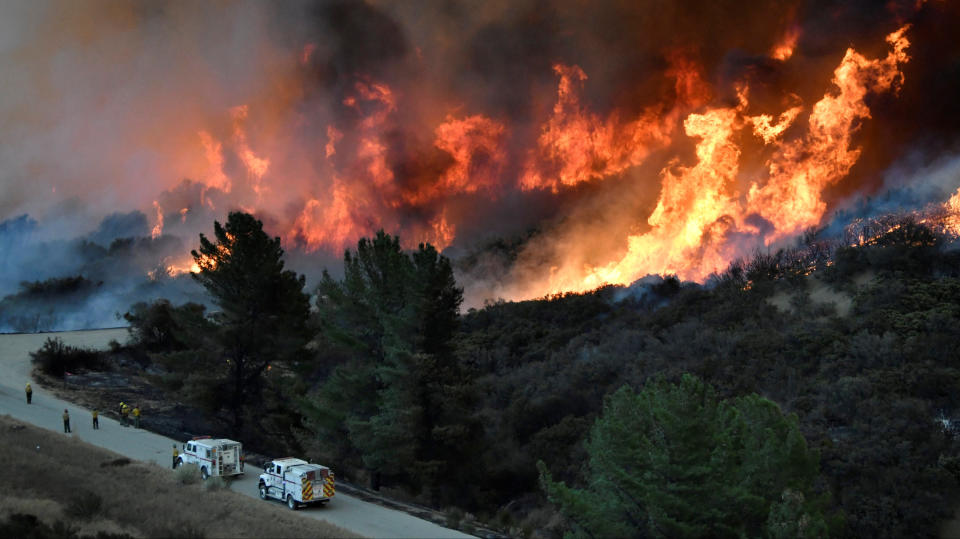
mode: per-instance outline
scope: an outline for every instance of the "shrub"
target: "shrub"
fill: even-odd
[[[175,470],[175,477],[178,483],[186,485],[195,484],[200,481],[200,475],[199,468],[194,464],[184,464]]]
[[[31,353],[32,362],[38,366],[42,372],[54,376],[63,376],[66,371],[81,369],[100,369],[103,365],[101,353],[97,351],[65,345],[60,338],[48,338],[39,350]]]
[[[99,495],[93,492],[82,490],[73,495],[65,506],[64,511],[66,515],[74,519],[87,520],[91,519],[101,512],[103,500]]]
[[[188,522],[183,522],[160,530],[158,530],[150,535],[154,537],[174,537],[182,539],[204,539],[206,536],[200,528],[192,523]]]
[[[173,306],[167,299],[161,299],[150,304],[142,302],[134,304],[129,311],[122,316],[130,323],[129,330],[132,344],[150,352],[168,352],[188,349],[191,338],[191,331],[205,326],[205,306],[194,303],[188,303],[181,306]]]
[[[59,539],[71,539],[77,537],[76,531],[60,521],[51,526],[39,520],[35,515],[18,513],[9,516],[5,521],[0,521],[0,536],[7,537],[29,537]]]
[[[103,283],[96,283],[79,275],[65,278],[52,278],[44,281],[24,282],[20,283],[21,290],[21,294],[28,297],[37,298],[61,298],[66,296],[88,292],[95,289]]]
[[[223,490],[227,488],[227,482],[221,477],[209,477],[203,484],[204,489],[210,491],[216,491]]]
[[[455,508],[449,508],[446,512],[446,527],[453,529],[460,529],[464,516],[463,511],[459,509],[454,507]]]

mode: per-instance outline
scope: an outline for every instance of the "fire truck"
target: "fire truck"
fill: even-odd
[[[200,436],[183,443],[183,450],[179,456],[176,464],[178,468],[185,464],[195,464],[199,467],[202,479],[206,480],[209,476],[218,476],[225,477],[243,474],[242,446],[240,442],[227,439],[215,439],[208,436]]]
[[[285,502],[292,511],[303,505],[317,504],[324,505],[331,500],[335,493],[334,472],[327,467],[317,464],[312,464],[297,458],[286,457],[268,462],[264,467],[264,472],[259,477],[259,497],[265,501],[271,498],[278,499]]]

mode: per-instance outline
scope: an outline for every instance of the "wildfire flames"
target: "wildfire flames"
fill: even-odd
[[[318,144],[332,179],[329,190],[308,199],[286,228],[285,241],[312,249],[342,250],[377,228],[395,229],[398,224],[377,213],[378,208],[422,210],[426,217],[401,232],[409,245],[428,240],[442,250],[456,240],[457,223],[450,219],[448,202],[459,195],[478,195],[495,200],[509,188],[558,192],[583,183],[601,181],[642,164],[651,153],[670,146],[680,126],[684,136],[696,141],[695,163],[683,166],[676,161],[661,171],[660,197],[646,221],[650,230],[628,236],[624,255],[603,265],[584,265],[561,257],[544,279],[531,279],[510,293],[517,298],[571,291],[586,291],[605,284],[627,284],[647,274],[675,274],[684,279],[701,280],[761,245],[769,245],[819,224],[827,211],[822,192],[846,176],[861,154],[852,139],[862,121],[870,118],[867,95],[896,91],[903,82],[901,67],[909,61],[907,25],[886,36],[890,49],[885,57],[870,60],[850,47],[834,71],[830,89],[813,106],[793,105],[776,114],[750,114],[749,85],[739,84],[737,105],[692,112],[709,101],[711,93],[695,64],[678,55],[668,73],[675,81],[674,103],[654,105],[629,118],[615,110],[604,119],[582,104],[580,95],[589,78],[578,65],[554,65],[558,81],[555,103],[511,186],[509,173],[509,126],[497,119],[478,114],[459,117],[449,114],[434,130],[433,147],[448,158],[445,169],[430,181],[400,184],[391,166],[389,137],[401,99],[386,82],[359,79],[341,103],[356,119],[349,134],[340,126],[326,125],[326,140]],[[263,184],[272,160],[253,151],[243,126],[250,109],[245,105],[231,108],[233,145],[258,201],[270,188]],[[211,172],[207,187],[229,192],[234,183],[224,169],[223,148],[226,143],[201,130],[200,138]],[[756,138],[760,148],[751,151],[768,156],[757,170],[742,171],[744,131]],[[789,61],[799,35],[793,27],[769,54],[774,60]],[[339,147],[350,136],[352,156]],[[159,207],[156,234],[163,228]]]
[[[944,221],[946,228],[953,234],[960,237],[960,188],[948,201],[945,206],[947,217]]]
[[[699,139],[696,149],[697,163],[693,166],[663,171],[660,200],[648,220],[651,231],[629,237],[627,255],[605,266],[583,269],[571,268],[550,278],[549,292],[589,290],[606,283],[627,284],[648,273],[675,274],[685,279],[701,280],[711,273],[723,270],[735,256],[746,254],[753,245],[742,246],[739,237],[761,238],[766,245],[820,223],[826,208],[821,196],[824,189],[845,176],[859,157],[859,149],[851,149],[851,138],[858,121],[871,116],[863,98],[870,92],[890,91],[903,80],[899,67],[910,59],[905,52],[909,45],[904,27],[886,37],[893,50],[883,59],[869,60],[849,48],[831,80],[836,89],[825,94],[810,110],[806,132],[786,142],[779,139],[803,111],[797,106],[783,112],[774,125],[770,115],[746,116],[748,88],[741,89],[739,107],[711,109],[704,113],[689,115],[684,123],[685,135]],[[732,139],[736,131],[749,129],[774,151],[764,164],[765,174],[751,181],[746,192],[736,192],[742,150]],[[758,220],[770,230],[766,234],[757,224]]]
[[[338,41],[294,32],[282,46],[261,35],[250,61],[266,64],[254,91],[230,93],[215,107],[186,102],[172,108],[185,114],[156,116],[157,135],[140,145],[161,158],[177,174],[145,200],[152,237],[201,232],[230,210],[242,209],[256,214],[287,249],[335,255],[381,228],[398,235],[408,248],[424,242],[462,254],[487,241],[535,229],[493,280],[472,274],[466,282],[471,299],[520,299],[631,282],[648,274],[675,274],[683,279],[702,280],[755,251],[783,246],[808,229],[823,225],[837,200],[855,190],[843,184],[861,162],[879,160],[868,153],[873,116],[912,83],[904,72],[924,35],[908,22],[915,11],[941,9],[940,4],[890,3],[886,41],[862,32],[845,48],[814,34],[805,3],[737,17],[769,33],[762,41],[742,36],[700,36],[679,24],[677,38],[653,44],[630,65],[602,47],[627,52],[615,31],[578,44],[581,29],[558,30],[549,54],[539,55],[534,35],[510,41],[541,19],[514,17],[509,8],[496,2],[475,13],[482,31],[471,33],[473,56],[462,54],[456,33],[441,24],[426,30],[409,21],[404,7],[358,2],[326,8],[325,17],[379,33],[372,39]],[[485,64],[486,50],[509,51],[519,46],[530,61],[513,71]],[[960,231],[960,192],[943,205],[949,230]],[[166,265],[168,275],[201,270],[187,255]],[[653,21],[630,18],[651,35],[672,36]],[[578,22],[580,10],[556,5],[559,20]],[[524,30],[497,33],[498,17],[514,20]],[[419,37],[408,42],[394,36],[400,26]],[[172,122],[182,123],[175,137],[162,134]],[[541,77],[527,82],[527,69],[537,68]]]

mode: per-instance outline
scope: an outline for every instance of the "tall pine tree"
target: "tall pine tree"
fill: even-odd
[[[317,435],[318,447],[330,457],[345,459],[369,472],[372,485],[377,489],[381,477],[417,491],[426,487],[432,500],[438,503],[450,495],[442,486],[450,482],[451,464],[461,458],[477,428],[471,420],[468,374],[453,354],[452,339],[458,324],[463,289],[457,287],[449,260],[426,243],[410,254],[404,253],[397,238],[380,231],[373,239],[361,239],[356,251],[347,251],[344,260],[344,278],[337,282],[326,273],[318,289],[318,315],[324,340],[331,347],[339,347],[345,360],[336,365],[320,388],[305,405],[305,413]],[[338,436],[350,443],[323,443]]]
[[[279,238],[270,238],[263,230],[261,221],[246,213],[232,211],[224,225],[214,222],[215,242],[200,234],[200,248],[191,252],[200,270],[192,276],[206,288],[218,310],[210,314],[214,325],[212,340],[210,364],[204,366],[218,383],[221,407],[227,408],[232,418],[232,426],[236,434],[241,434],[247,412],[259,413],[263,401],[264,377],[271,365],[282,365],[302,358],[308,338],[309,298],[303,291],[305,280],[292,271],[284,269],[283,254]]]

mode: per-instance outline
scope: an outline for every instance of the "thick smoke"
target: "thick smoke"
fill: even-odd
[[[909,155],[924,155],[916,169],[956,152],[960,64],[952,29],[960,19],[960,7],[943,1],[846,2],[794,1],[607,2],[474,0],[457,2],[7,2],[0,4],[0,179],[0,246],[4,251],[2,294],[17,293],[20,281],[81,274],[113,291],[156,282],[152,265],[186,268],[198,232],[207,232],[232,209],[252,210],[282,240],[294,268],[314,277],[324,266],[336,271],[341,250],[380,228],[399,235],[407,247],[428,240],[459,259],[460,277],[472,306],[499,296],[514,299],[554,291],[539,285],[558,267],[598,267],[625,256],[628,236],[644,233],[661,196],[663,170],[679,172],[696,165],[698,139],[684,134],[684,118],[721,107],[737,107],[740,89],[749,85],[750,115],[777,115],[798,104],[808,107],[829,92],[834,71],[850,46],[869,59],[883,58],[891,49],[883,37],[909,23],[910,57],[894,90],[867,94],[868,115],[854,124],[853,145],[862,149],[849,173],[823,189],[829,215],[866,196],[909,187],[917,174],[888,172],[892,163],[911,163]],[[89,254],[78,264],[78,245],[99,245],[106,261],[115,242],[127,237],[147,255],[94,276]],[[771,153],[749,137],[736,134],[743,160],[736,187],[745,191]],[[745,218],[751,237],[711,227],[744,251],[767,246],[771,224],[758,215]],[[782,136],[799,138],[807,128],[806,111]],[[957,184],[938,180],[947,196]]]
[[[112,327],[126,324],[121,315],[134,303],[164,297],[179,303],[190,301],[207,303],[198,285],[187,275],[173,276],[168,269],[170,261],[180,258],[187,246],[178,237],[167,235],[152,239],[146,229],[146,216],[136,211],[127,214],[113,214],[106,217],[92,233],[68,239],[43,240],[44,228],[26,214],[0,223],[0,248],[4,254],[0,276],[0,332],[24,332]]]

